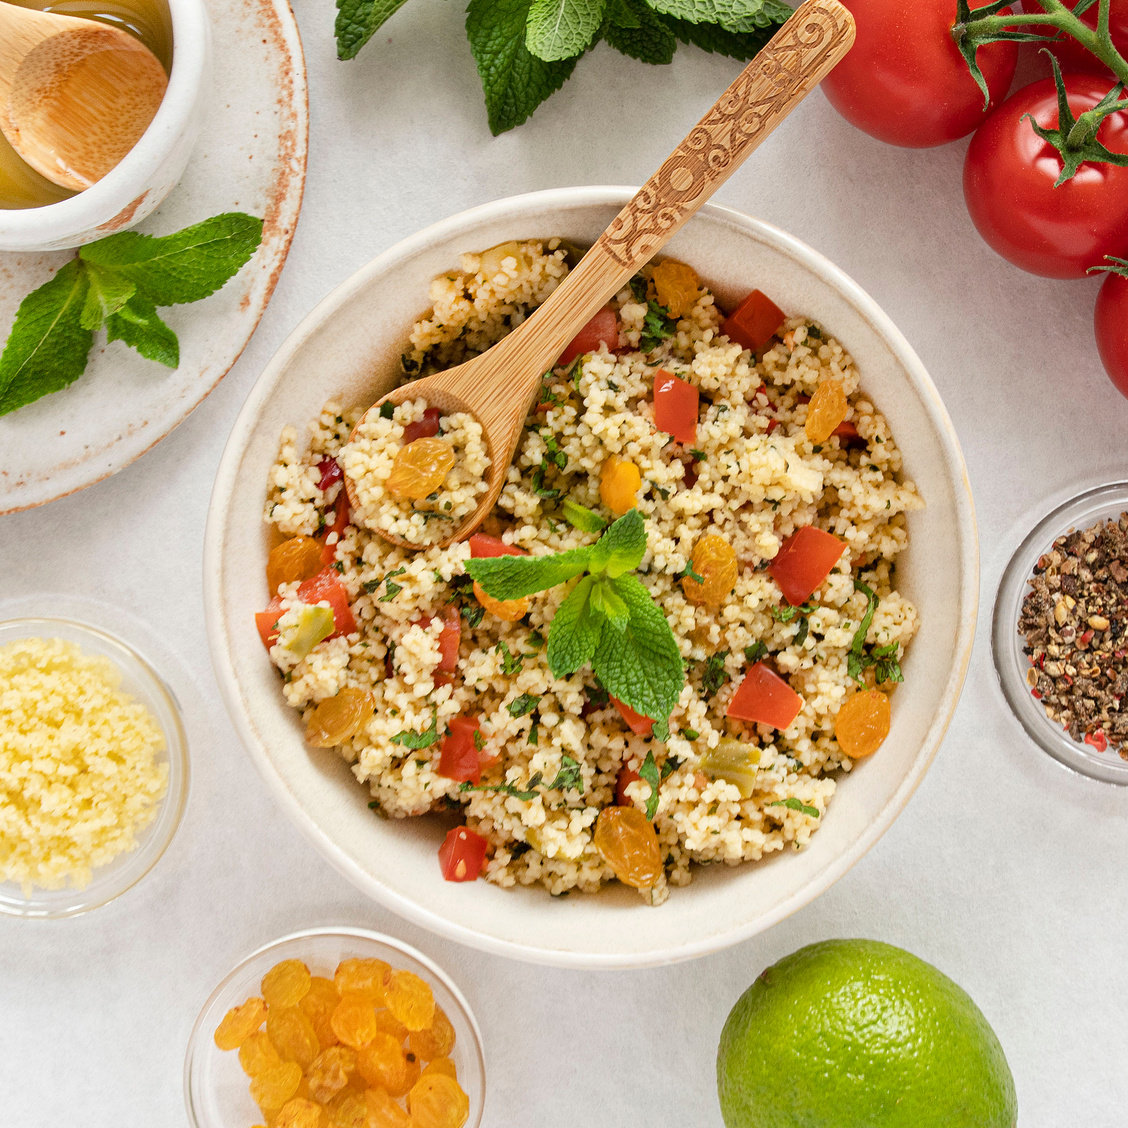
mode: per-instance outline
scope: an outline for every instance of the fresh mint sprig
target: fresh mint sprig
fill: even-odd
[[[863,592],[867,598],[867,610],[853,638],[847,658],[847,671],[849,676],[860,683],[864,681],[864,671],[871,666],[875,668],[875,681],[879,684],[904,681],[903,675],[897,656],[898,644],[894,643],[881,646],[866,647],[866,638],[880,599],[869,586],[860,579],[854,579],[855,591]]]
[[[548,633],[547,658],[550,671],[557,677],[567,676],[588,663],[605,691],[639,713],[655,720],[655,734],[665,740],[668,717],[685,683],[685,672],[677,642],[665,617],[634,572],[645,553],[647,541],[643,517],[636,508],[614,522],[595,543],[552,555],[471,559],[466,564],[467,572],[495,599],[515,599],[577,580],[555,615]]]
[[[105,327],[109,341],[119,340],[149,359],[174,369],[179,365],[179,343],[175,333],[157,314],[157,307],[198,301],[213,294],[242,268],[261,243],[263,220],[241,213],[224,213],[162,238],[124,231],[83,246],[76,257],[59,269],[54,277],[22,300],[0,359],[0,416],[69,386],[84,373],[95,333]]]

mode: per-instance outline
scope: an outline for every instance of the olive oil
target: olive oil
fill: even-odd
[[[19,6],[104,22],[127,32],[145,44],[160,61],[166,72],[170,72],[172,56],[172,33],[171,18],[165,0],[9,0]],[[52,204],[76,194],[51,182],[37,173],[18,156],[0,133],[0,208],[13,209],[33,208]]]

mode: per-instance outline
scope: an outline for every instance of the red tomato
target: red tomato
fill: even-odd
[[[318,488],[322,491],[326,491],[342,477],[342,469],[336,460],[332,458],[327,458],[320,461],[318,465],[320,476]]]
[[[974,130],[984,120],[984,98],[949,33],[956,18],[957,0],[843,0],[856,19],[856,41],[846,56],[822,82],[822,88],[831,104],[856,127],[887,143],[908,147],[930,147],[952,141]],[[990,92],[992,106],[1005,97],[1014,75],[1018,48],[1014,42],[999,42],[980,47],[977,57]]]
[[[831,534],[811,526],[804,526],[787,538],[769,565],[767,570],[779,586],[786,600],[794,606],[804,603],[824,582],[845,550],[845,543]]]
[[[452,719],[448,725],[450,731],[441,741],[439,773],[447,778],[476,784],[480,781],[482,762],[480,754],[475,742],[475,736],[480,728],[479,719],[459,716]]]
[[[616,790],[616,806],[633,806],[632,801],[626,796],[626,787],[641,778],[638,773],[624,766],[617,777]]]
[[[1105,368],[1112,382],[1123,395],[1128,396],[1128,278],[1111,272],[1106,278],[1099,292],[1096,304],[1094,321],[1098,350]]]
[[[866,441],[860,434],[852,421],[842,421],[831,434],[839,438],[841,448],[852,448],[863,449],[867,447]]]
[[[1055,55],[1064,71],[1078,71],[1096,74],[1111,75],[1107,67],[1076,40],[1068,35],[1059,40],[1049,41],[1044,46]],[[1110,33],[1114,46],[1122,56],[1128,56],[1128,0],[1110,0]],[[1097,24],[1099,5],[1095,3],[1079,17],[1083,23],[1095,30]],[[1035,0],[1021,0],[1019,7],[1022,11],[1034,14],[1042,14],[1043,10]],[[1052,36],[1056,32],[1054,28],[1034,25],[1014,29]]]
[[[325,543],[322,549],[321,562],[328,567],[333,564],[336,558],[336,547],[348,526],[350,518],[350,510],[347,495],[342,490],[336,502],[333,521],[326,530],[325,538],[327,543],[331,533],[336,533],[337,537],[332,544]]]
[[[427,437],[433,437],[438,435],[441,412],[439,408],[428,407],[425,411],[422,419],[408,424],[404,427],[403,443],[406,445],[420,438]]]
[[[653,396],[655,425],[658,429],[671,435],[681,444],[691,446],[695,443],[698,413],[699,391],[697,387],[659,368],[654,377]]]
[[[297,597],[301,602],[312,605],[324,601],[328,602],[333,612],[335,629],[332,637],[354,633],[356,629],[346,590],[332,569],[326,569],[313,577],[302,582],[297,589]]]
[[[802,707],[803,699],[782,678],[762,662],[757,662],[747,672],[733,696],[726,711],[727,717],[769,725],[781,731],[786,729],[792,724]]]
[[[786,319],[786,315],[765,295],[760,290],[753,290],[733,313],[721,323],[720,331],[743,348],[756,352],[767,343]]]
[[[276,628],[276,624],[282,613],[281,599],[276,595],[270,602],[265,610],[255,614],[256,625],[264,645],[268,649],[274,645],[279,633]]]
[[[1128,168],[1102,163],[1084,163],[1073,178],[1055,189],[1054,184],[1062,169],[1062,157],[1051,145],[1038,137],[1023,116],[1029,112],[1044,128],[1058,125],[1057,93],[1053,79],[1044,79],[1018,91],[976,132],[965,158],[963,185],[968,210],[978,231],[997,253],[1028,272],[1058,278],[1083,278],[1088,267],[1102,264],[1105,255],[1128,255]],[[1092,75],[1070,74],[1064,78],[1069,104],[1075,117],[1093,107],[1108,93],[1110,82]],[[1103,121],[1096,137],[1111,151],[1128,154],[1128,113],[1116,112]]]
[[[639,735],[651,735],[654,723],[652,719],[636,712],[626,704],[613,696],[609,698],[618,710],[632,732]]]
[[[497,537],[481,533],[475,533],[467,540],[470,546],[472,558],[489,558],[507,555],[528,555],[527,551],[519,547],[507,544]]]
[[[617,315],[611,307],[603,307],[580,331],[563,352],[557,362],[557,366],[567,366],[578,356],[598,350],[601,344],[606,344],[609,349],[616,349],[619,344],[619,329]]]
[[[438,669],[446,673],[453,673],[457,668],[461,635],[461,615],[456,605],[448,605],[443,614],[443,625],[439,638],[439,646],[440,658]]]
[[[456,827],[448,833],[439,851],[440,865],[443,877],[449,881],[475,881],[482,871],[486,857],[488,844],[486,839],[466,827]]]

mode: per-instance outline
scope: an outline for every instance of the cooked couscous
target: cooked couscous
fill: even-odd
[[[135,847],[138,833],[152,821],[167,786],[167,765],[157,760],[166,743],[161,729],[145,706],[120,689],[121,673],[108,657],[84,654],[76,644],[60,639],[27,638],[0,646],[0,880],[19,882],[26,897],[34,888],[57,889],[68,883],[79,889],[89,882],[92,871]]]
[[[615,298],[599,323],[546,379],[495,510],[471,541],[413,551],[394,548],[350,519],[339,475],[330,472],[363,408],[328,404],[310,426],[306,449],[289,426],[270,476],[266,516],[281,536],[312,544],[304,568],[284,574],[258,624],[314,746],[338,746],[381,816],[400,818],[443,809],[465,817],[443,846],[443,873],[454,881],[482,875],[501,886],[540,884],[554,894],[594,889],[618,876],[656,904],[691,877],[691,862],[736,864],[807,843],[854,758],[872,753],[888,730],[890,692],[901,676],[899,661],[917,628],[917,611],[894,588],[894,561],[908,542],[904,513],[922,505],[884,419],[860,389],[858,371],[840,344],[807,318],[778,316],[760,342],[747,340],[746,304],[727,321],[690,267],[670,263],[648,268]],[[651,719],[608,694],[586,662],[564,677],[549,670],[550,634],[561,607],[583,579],[514,598],[494,598],[466,572],[470,558],[559,554],[596,543],[602,530],[630,520],[645,533],[632,574],[668,624],[686,674],[668,717]],[[433,311],[412,330],[404,371],[412,376],[459,362],[498,340],[550,294],[568,270],[567,251],[554,239],[463,256],[462,269],[432,283]],[[293,662],[280,653],[280,614],[312,607],[324,617],[307,652]]]

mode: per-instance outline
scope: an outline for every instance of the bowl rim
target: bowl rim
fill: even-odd
[[[187,806],[191,784],[189,745],[182,707],[173,689],[142,650],[136,644],[105,628],[82,619],[59,615],[27,614],[0,619],[0,646],[17,639],[4,639],[3,633],[12,626],[50,629],[61,625],[93,639],[117,654],[111,660],[127,675],[121,664],[122,660],[140,673],[165,704],[172,722],[171,729],[161,728],[166,744],[164,755],[169,766],[166,788],[150,824],[143,829],[135,847],[119,857],[122,863],[117,878],[97,894],[91,891],[98,879],[98,869],[93,869],[91,882],[81,889],[68,884],[59,890],[47,890],[34,885],[32,896],[24,902],[0,899],[0,916],[33,920],[57,920],[78,916],[111,903],[132,889],[154,870],[166,853],[180,826]]]
[[[136,144],[111,171],[89,188],[63,200],[38,207],[0,210],[0,238],[27,241],[29,251],[45,242],[78,235],[114,220],[121,213],[139,205],[150,187],[149,183],[180,139],[199,102],[210,56],[210,20],[204,0],[166,0],[172,26],[172,63],[167,88],[155,116]]]
[[[452,922],[388,888],[361,869],[326,833],[309,819],[267,757],[259,737],[243,710],[237,675],[226,646],[222,596],[223,528],[229,501],[237,485],[239,463],[260,408],[269,399],[292,358],[326,318],[389,266],[457,233],[468,224],[555,207],[624,205],[639,189],[627,186],[587,186],[544,190],[503,198],[447,217],[398,242],[352,274],[326,295],[286,338],[253,385],[235,421],[217,469],[205,528],[203,583],[206,632],[217,684],[235,729],[276,801],[323,857],[363,892],[404,918],[436,934],[490,953],[544,965],[590,969],[618,969],[652,967],[706,955],[742,942],[789,917],[833,885],[868,852],[898,817],[931,765],[956,708],[971,659],[979,601],[979,552],[973,498],[967,469],[951,419],[931,377],[905,337],[866,291],[817,251],[773,225],[730,208],[708,203],[699,212],[749,231],[832,286],[890,347],[913,381],[950,467],[960,547],[962,616],[955,640],[955,656],[937,709],[911,769],[856,843],[769,912],[733,929],[691,943],[640,953],[576,952],[504,940]]]

